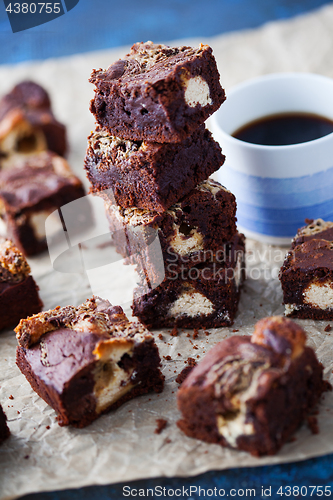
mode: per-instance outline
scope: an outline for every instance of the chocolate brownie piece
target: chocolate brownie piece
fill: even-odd
[[[283,301],[285,305],[285,314],[292,317],[328,320],[333,320],[333,241],[328,241],[324,239],[317,239],[313,238],[307,240],[300,244],[295,246],[287,255],[279,274],[283,292]],[[318,233],[319,236],[323,233]]]
[[[143,324],[150,328],[172,327],[197,328],[212,328],[231,325],[237,312],[241,286],[245,277],[245,236],[237,233],[225,247],[225,255],[218,258],[214,256],[199,264],[189,267],[184,264],[182,268],[166,269],[166,275],[164,281],[146,294],[143,285],[139,285],[134,291],[133,310],[133,315],[138,317]]]
[[[323,367],[318,361],[313,350],[306,346],[306,334],[302,328],[290,320],[280,317],[271,317],[259,321],[252,336],[233,336],[218,343],[192,371],[182,384],[178,392],[178,406],[182,414],[182,419],[177,423],[181,430],[191,437],[245,451],[257,456],[275,454],[300,426],[308,413],[318,402],[322,393],[330,387],[322,378]]]
[[[124,208],[133,207],[163,212],[207,178],[223,164],[225,158],[219,146],[213,139],[210,132],[202,125],[191,135],[178,144],[163,144],[141,141],[131,141],[111,136],[106,129],[97,128],[88,138],[88,147],[85,159],[85,168],[92,186],[90,191],[94,192],[108,189],[112,189],[116,204]]]
[[[10,433],[10,431],[7,425],[7,418],[3,410],[1,404],[0,406],[0,444],[7,438],[9,437]]]
[[[210,46],[200,44],[199,49],[184,46],[176,48],[147,42],[134,44],[129,54],[114,63],[106,70],[94,70],[89,81],[95,85],[95,96],[91,103],[90,109],[100,126],[108,128],[112,135],[136,141],[143,140],[160,143],[169,142],[181,142],[218,109],[225,99],[225,94],[219,82],[219,73]]]
[[[67,306],[38,314],[20,322],[16,329],[18,342],[17,355],[17,365],[32,387],[58,414],[59,425],[72,425],[76,427],[84,427],[106,412],[139,395],[152,391],[161,392],[163,388],[164,378],[160,370],[160,357],[153,336],[138,322],[129,322],[121,307],[112,305],[107,301],[94,296],[78,307]]]
[[[224,251],[224,244],[231,240],[236,232],[236,203],[234,195],[220,184],[211,178],[203,182],[163,213],[148,210],[133,208],[124,209],[112,203],[110,199],[104,197],[107,216],[117,251],[125,258],[129,257],[131,263],[138,263],[136,255],[145,262],[146,266],[153,266],[155,257],[155,246],[150,250],[151,243],[158,236],[165,265],[171,264],[181,266],[185,263],[190,266],[206,260],[216,253]]]
[[[61,156],[65,155],[67,148],[66,130],[65,126],[58,122],[52,113],[50,100],[46,91],[39,85],[31,81],[24,81],[17,85],[6,95],[0,100],[0,168],[10,168],[18,157],[25,157],[28,155],[37,153],[41,151],[50,150]]]
[[[0,238],[0,330],[7,327],[16,326],[21,319],[40,311],[43,305],[38,293],[38,287],[30,274],[30,268],[25,258],[22,254],[13,244],[10,240]]]
[[[24,254],[29,256],[39,253],[47,248],[45,233],[45,220],[53,212],[62,206],[85,195],[85,191],[81,182],[71,171],[65,159],[50,152],[43,152],[16,162],[15,167],[0,172],[0,216],[4,223],[6,234]]]

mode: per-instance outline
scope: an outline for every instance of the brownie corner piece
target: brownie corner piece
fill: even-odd
[[[298,230],[290,249],[281,268],[279,278],[281,283],[286,316],[301,318],[329,320],[333,320],[333,223],[319,219],[307,221],[307,225]]]
[[[177,398],[182,417],[178,424],[179,428],[190,437],[248,452],[255,456],[272,455],[278,452],[300,426],[310,411],[317,405],[323,392],[329,389],[329,384],[323,380],[323,368],[312,349],[306,346],[306,334],[300,326],[285,317],[270,317],[259,321],[252,336],[232,336],[217,344],[191,372],[180,387]]]
[[[16,326],[21,319],[33,314],[38,313],[41,309],[43,304],[39,297],[38,288],[33,278],[30,274],[30,268],[23,254],[15,247],[11,241],[4,238],[0,238],[0,330],[7,327]]]
[[[58,414],[59,425],[72,425],[76,427],[84,427],[109,410],[118,408],[121,404],[135,397],[152,391],[159,392],[163,391],[164,379],[160,369],[160,356],[153,337],[139,322],[129,322],[121,307],[112,305],[107,301],[95,296],[78,307],[68,306],[44,312],[21,321],[16,330],[18,342],[17,355],[17,365],[32,387]]]
[[[23,158],[42,151],[50,150],[61,156],[65,155],[67,151],[67,136],[65,126],[57,121],[52,112],[50,99],[48,94],[43,87],[33,81],[28,80],[20,82],[10,92],[3,96],[0,102],[0,168],[10,168],[17,158]]]
[[[220,84],[217,66],[210,47],[202,44],[197,48],[183,46],[173,48],[151,42],[134,44],[129,54],[114,63],[106,70],[94,70],[89,81],[95,85],[95,96],[91,103],[90,109],[100,126],[108,128],[112,134],[126,139],[151,141],[160,143],[169,142],[180,142],[189,135],[211,115],[225,101],[225,94]]]
[[[22,159],[18,159],[10,169],[0,171],[0,216],[4,224],[6,234],[27,257],[44,251],[47,247],[45,223],[48,216],[61,207],[85,195],[83,185],[79,178],[74,175],[65,159],[51,152],[47,151]],[[54,224],[60,226],[54,229],[61,229],[59,221],[55,217]]]
[[[5,414],[1,405],[0,406],[0,444],[1,444],[9,437],[10,433],[10,431],[7,424],[7,418]]]

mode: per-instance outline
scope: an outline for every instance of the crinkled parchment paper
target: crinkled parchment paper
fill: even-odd
[[[283,314],[282,295],[277,275],[285,250],[248,241],[248,278],[243,291],[236,320],[232,328],[210,330],[208,337],[202,330],[194,340],[192,330],[180,332],[173,338],[168,331],[163,331],[163,340],[156,338],[162,356],[166,385],[164,393],[144,396],[125,404],[116,411],[102,417],[85,429],[61,428],[55,421],[55,412],[33,392],[15,364],[16,341],[13,331],[6,331],[0,334],[0,400],[7,414],[12,435],[0,448],[0,499],[14,498],[25,493],[123,481],[160,476],[185,476],[196,475],[208,470],[296,461],[333,452],[333,393],[326,393],[320,406],[319,421],[320,433],[314,436],[304,424],[297,434],[294,442],[285,445],[277,456],[257,459],[246,454],[207,444],[182,435],[175,424],[179,416],[176,406],[177,385],[174,380],[189,356],[199,359],[217,342],[239,330],[238,334],[252,334],[254,323],[260,318],[274,314]],[[333,76],[331,57],[333,46],[333,5],[291,21],[269,24],[258,30],[232,34],[188,43],[207,42],[212,45],[220,67],[222,83],[226,88],[247,78],[274,71],[310,71]],[[24,78],[31,78],[41,83],[50,91],[57,117],[68,125],[71,149],[69,160],[78,175],[84,178],[82,167],[87,137],[94,125],[93,119],[88,110],[89,100],[93,94],[91,86],[87,81],[92,68],[106,67],[127,49],[118,50],[0,68],[0,94],[8,91],[13,84]],[[88,280],[84,274],[62,274],[52,269],[48,254],[29,260],[46,309],[68,304],[78,305],[92,294]],[[333,332],[323,332],[327,322],[299,321],[308,331],[308,344],[312,346],[325,367],[325,378],[332,382],[333,358]],[[169,423],[160,435],[154,433],[157,418],[165,418]],[[123,270],[119,265],[117,279],[124,283]],[[171,360],[163,359],[169,355]]]

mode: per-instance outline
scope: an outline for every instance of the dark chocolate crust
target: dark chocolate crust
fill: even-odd
[[[3,410],[1,404],[0,407],[0,444],[7,438],[9,437],[10,433],[10,431],[7,425],[7,419],[5,414]]]
[[[17,329],[19,344],[17,351],[17,365],[37,394],[53,407],[58,414],[59,425],[72,425],[76,427],[83,427],[89,424],[102,414],[117,408],[123,403],[139,395],[152,391],[161,392],[163,388],[164,378],[160,370],[160,359],[157,347],[151,334],[138,323],[130,323],[120,307],[112,307],[109,302],[94,297],[76,309],[69,306],[42,313],[21,323]],[[129,348],[113,366],[122,370],[124,380],[120,382],[119,391],[128,384],[128,391],[120,394],[118,398],[106,407],[98,408],[99,390],[112,382],[114,375],[105,352],[111,348],[116,356],[118,348],[125,345]]]
[[[254,337],[233,336],[217,344],[191,372],[178,391],[178,406],[182,414],[182,419],[177,423],[181,430],[189,436],[209,442],[244,450],[255,456],[275,454],[299,427],[311,408],[318,404],[321,394],[330,387],[322,378],[323,367],[318,361],[313,350],[303,345],[303,337],[293,335],[285,337],[284,333],[292,322],[284,318],[276,317],[257,325]],[[243,420],[240,430],[231,436],[222,426],[229,421],[235,420],[241,416]],[[295,330],[303,330],[296,325]],[[218,425],[220,418],[222,427]]]
[[[39,253],[47,248],[46,238],[38,238],[31,224],[31,216],[40,213],[51,213],[66,204],[85,195],[82,183],[70,170],[66,161],[50,152],[44,152],[20,162],[15,167],[0,172],[0,215],[6,225],[7,235],[25,255],[29,256]]]
[[[21,126],[21,124],[26,124],[24,133],[18,132],[17,140],[14,151],[2,151],[0,146],[0,167],[1,165],[1,156],[6,157],[10,154],[23,153],[30,153],[34,152],[34,148],[38,147],[38,142],[36,134],[42,134],[45,144],[45,148],[61,156],[65,156],[67,149],[67,143],[66,130],[65,126],[57,121],[52,113],[50,99],[46,91],[39,85],[31,81],[23,81],[17,85],[7,94],[0,100],[0,124],[7,120],[6,126],[1,129],[0,140],[5,137],[8,129],[8,133],[13,132],[17,126]]]
[[[325,296],[325,287],[332,287],[333,279],[333,242],[322,239],[317,239],[308,237],[304,242],[293,247],[287,255],[279,275],[283,292],[283,302],[287,307],[286,314],[291,317],[329,320],[333,320],[333,307],[328,307],[322,308],[315,304],[311,303],[310,299],[306,300],[308,288],[312,285],[318,286],[319,295],[321,289]],[[319,232],[318,237],[321,237],[323,233]]]
[[[124,58],[115,62],[106,70],[94,70],[89,81],[95,85],[95,97],[91,102],[90,109],[101,127],[106,127],[112,135],[132,140],[144,140],[161,143],[168,142],[181,142],[209,117],[225,101],[225,94],[219,82],[219,75],[211,47],[202,44],[198,49],[187,47],[172,48],[148,42],[135,44]],[[186,102],[185,92],[189,81],[195,82],[195,78],[203,81],[209,97],[200,104]]]
[[[218,144],[213,139],[210,132],[202,125],[191,135],[178,144],[145,142],[139,141],[134,142],[111,136],[106,129],[97,128],[88,138],[88,147],[85,159],[85,168],[91,184],[91,192],[112,189],[115,201],[120,207],[127,208],[134,207],[163,212],[206,179],[222,165],[225,158]]]
[[[229,244],[229,248],[225,260],[218,261],[216,257],[191,267],[184,265],[181,269],[177,266],[174,270],[173,265],[166,266],[166,276],[161,284],[146,294],[144,286],[140,286],[135,289],[132,308],[134,316],[138,317],[148,328],[178,327],[189,328],[213,328],[232,325],[237,311],[240,296],[241,286],[245,278],[245,236],[237,233]],[[173,307],[178,299],[183,300],[182,312],[175,312]],[[196,306],[196,300],[202,301],[205,307]],[[197,314],[193,311],[198,307]]]

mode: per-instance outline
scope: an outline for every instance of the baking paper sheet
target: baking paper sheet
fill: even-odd
[[[12,437],[0,447],[0,499],[11,499],[26,493],[129,481],[134,479],[163,476],[192,476],[209,470],[297,461],[333,452],[333,392],[326,393],[320,408],[319,421],[320,433],[314,436],[305,425],[296,435],[296,440],[288,444],[274,457],[256,459],[245,453],[233,451],[188,438],[179,431],[175,423],[179,417],[176,405],[177,386],[175,379],[189,357],[199,359],[217,342],[239,330],[238,334],[251,334],[256,321],[268,315],[283,314],[282,295],[277,275],[286,249],[278,248],[247,241],[248,278],[243,291],[235,324],[229,328],[210,330],[208,337],[202,330],[194,340],[192,330],[180,332],[175,338],[166,330],[156,333],[156,341],[160,348],[167,387],[161,395],[147,395],[126,403],[116,411],[102,417],[85,429],[61,428],[55,421],[55,412],[33,392],[15,364],[16,339],[12,330],[0,334],[0,400],[8,417]],[[291,21],[269,24],[258,30],[205,39],[185,41],[192,44],[206,42],[212,45],[220,69],[222,83],[227,89],[232,85],[248,78],[275,71],[311,71],[333,77],[331,58],[333,47],[333,6],[329,5],[318,11]],[[84,180],[82,165],[86,146],[86,138],[95,125],[88,109],[89,101],[93,94],[92,87],[87,81],[92,68],[106,67],[125,52],[128,48],[67,58],[0,68],[0,94],[4,93],[23,78],[30,78],[42,84],[50,91],[57,118],[68,125],[71,150],[69,160],[76,173]],[[29,260],[46,309],[69,304],[78,305],[91,295],[91,288],[86,274],[62,274],[52,268],[48,253]],[[299,321],[308,331],[308,342],[314,349],[325,367],[325,378],[332,382],[333,358],[333,332],[323,332],[327,322]],[[154,433],[157,418],[165,418],[169,423],[160,435]],[[126,288],[123,268],[120,263],[113,279]],[[129,303],[124,309],[130,314]],[[160,332],[164,340],[157,338]],[[170,361],[163,356],[172,356]]]

